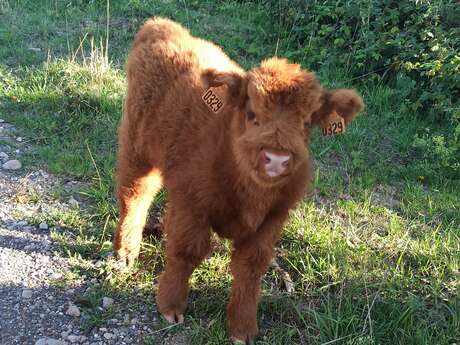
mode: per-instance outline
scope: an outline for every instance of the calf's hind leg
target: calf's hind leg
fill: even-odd
[[[160,278],[158,290],[156,298],[158,309],[163,316],[170,322],[175,322],[179,323],[183,322],[183,315],[186,308],[188,295],[188,284],[189,278],[193,271],[207,255],[210,249],[210,227],[205,218],[193,213],[187,205],[181,206],[174,202],[174,198],[171,196],[168,206],[166,217],[165,230],[167,238],[166,243],[166,267]]]
[[[115,232],[114,245],[115,252],[122,264],[132,265],[139,253],[142,237],[142,233],[148,213],[149,207],[154,196],[162,188],[162,180],[160,170],[145,165],[133,164],[123,164],[121,160],[117,174],[117,182],[118,184],[117,193],[120,211],[120,217],[118,225]]]

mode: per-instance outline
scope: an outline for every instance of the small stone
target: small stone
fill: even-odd
[[[134,325],[138,322],[138,319],[137,318],[133,318],[131,321],[131,324]]]
[[[74,294],[75,293],[75,289],[71,288],[72,289],[68,289],[66,292],[66,294]]]
[[[105,339],[109,340],[113,338],[113,334],[111,333],[107,333],[109,332],[105,333],[103,334],[105,335],[103,335]]]
[[[71,342],[72,343],[80,342],[79,341],[79,336],[73,335],[68,335],[67,338],[67,340]]]
[[[17,170],[21,168],[22,166],[22,164],[17,160],[9,160],[2,165],[3,169],[10,170]]]
[[[80,316],[80,311],[78,307],[72,304],[70,304],[66,312],[66,316],[67,315],[78,317]]]
[[[32,297],[33,293],[34,292],[30,289],[24,289],[22,292],[22,298],[28,299]]]
[[[81,343],[85,341],[86,339],[86,337],[85,336],[77,335],[70,335],[66,338],[72,343]]]
[[[23,140],[23,138],[22,137],[18,137],[15,139],[19,142],[22,142]]]
[[[41,222],[39,225],[39,229],[43,230],[47,230],[49,227],[47,223],[45,222]]]
[[[79,202],[72,197],[70,197],[68,201],[70,205],[74,207],[78,207],[79,206]]]
[[[63,341],[51,338],[41,338],[35,342],[35,345],[65,345],[65,343]]]
[[[7,153],[3,152],[0,152],[0,159],[4,160],[8,160],[9,157]]]
[[[50,279],[55,280],[62,278],[62,274],[57,272],[54,273],[53,273],[50,275]]]
[[[0,119],[0,123],[4,123],[6,121],[4,119]]]
[[[23,220],[16,222],[16,225],[19,226],[25,226],[29,223],[27,221]]]

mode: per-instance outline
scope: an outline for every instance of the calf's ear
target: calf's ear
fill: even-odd
[[[317,111],[312,114],[311,121],[312,125],[324,126],[327,122],[330,115],[335,112],[344,119],[346,125],[351,122],[356,115],[364,108],[364,104],[360,95],[354,89],[336,89],[334,90],[326,90],[324,91],[321,99],[322,105]]]
[[[237,105],[244,102],[246,97],[247,89],[247,83],[245,74],[232,71],[226,71],[224,72],[213,69],[206,69],[202,74],[202,80],[204,85],[206,89],[210,87],[219,87],[224,86],[228,92],[228,97],[226,97],[228,102]]]

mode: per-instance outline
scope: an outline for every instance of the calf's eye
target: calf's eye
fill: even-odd
[[[255,120],[256,116],[254,112],[250,110],[249,110],[246,112],[246,116],[249,121],[251,121]]]

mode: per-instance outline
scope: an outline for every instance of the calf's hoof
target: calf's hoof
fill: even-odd
[[[156,296],[156,303],[158,312],[170,323],[182,323],[184,320],[184,315],[187,305],[187,284],[182,284],[169,278],[174,278],[174,275],[168,274],[164,271],[160,278],[158,290]]]
[[[242,340],[235,337],[231,337],[233,344],[238,345],[254,345],[254,340],[247,338],[246,340]]]
[[[228,305],[228,313],[227,317],[228,325],[228,332],[231,339],[235,344],[241,344],[250,345],[254,344],[254,340],[258,333],[256,313],[249,312],[245,312],[244,308],[236,306],[233,304]]]
[[[184,322],[184,318],[183,314],[180,314],[173,313],[169,314],[162,314],[165,319],[170,323],[175,324],[173,323],[180,324]]]
[[[136,260],[139,254],[139,249],[131,249],[121,248],[115,251],[116,263],[115,268],[121,271],[128,269],[126,268],[132,267]]]
[[[258,329],[256,325],[255,327],[247,327],[244,329],[236,329],[230,330],[230,337],[233,343],[236,344],[250,345],[254,345],[254,339],[258,333]]]

